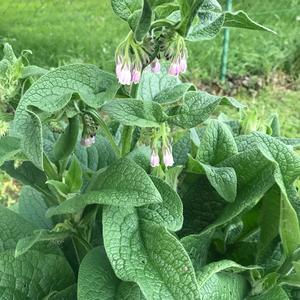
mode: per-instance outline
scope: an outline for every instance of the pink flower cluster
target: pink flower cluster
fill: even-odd
[[[120,56],[117,60],[116,69],[116,74],[120,84],[125,85],[129,85],[133,83],[136,84],[140,81],[142,68],[140,65],[136,64],[131,65],[129,62],[123,62]]]
[[[174,161],[171,147],[165,147],[162,154],[163,156],[163,162],[166,167],[170,167],[174,165]],[[157,151],[154,149],[153,148],[150,159],[150,163],[153,168],[156,167],[158,167],[160,164],[160,158]]]
[[[182,73],[186,72],[187,68],[187,59],[185,53],[184,55],[176,57],[172,60],[169,70],[169,74],[173,76],[177,76],[181,73]]]

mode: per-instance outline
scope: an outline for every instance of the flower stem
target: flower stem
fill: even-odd
[[[121,151],[121,155],[122,157],[129,153],[131,149],[131,144],[134,127],[132,126],[125,126],[124,124],[123,128],[121,140],[122,149]]]

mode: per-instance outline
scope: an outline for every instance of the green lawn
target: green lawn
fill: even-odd
[[[34,54],[30,61],[43,66],[54,66],[72,61],[81,61],[94,63],[104,67],[110,66],[115,48],[128,29],[126,24],[112,13],[109,0],[0,0],[0,37],[11,42],[18,51],[25,48],[32,50]],[[299,30],[300,0],[233,0],[235,10],[244,9],[253,18],[278,32],[277,36],[267,33],[236,30],[231,30],[231,44],[229,56],[229,68],[232,73],[243,74],[249,72],[262,74],[279,67],[290,69],[296,68],[292,63],[299,55],[300,51]],[[190,68],[194,78],[217,78],[219,73],[222,38],[222,33],[213,41],[208,41],[190,44]],[[222,0],[223,5],[226,0]]]

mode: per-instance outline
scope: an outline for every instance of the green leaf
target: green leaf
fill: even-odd
[[[201,300],[209,300],[228,299],[243,300],[248,293],[249,289],[247,280],[242,275],[236,274],[218,273],[220,274],[214,274],[206,283],[200,290]]]
[[[15,295],[20,295],[21,299],[43,299],[50,295],[55,291],[63,290],[75,282],[73,271],[64,257],[51,254],[45,254],[35,251],[31,251],[17,258],[15,258],[12,251],[7,251],[0,254],[0,275],[1,287],[13,290]]]
[[[139,219],[135,208],[121,208],[110,206],[103,209],[103,223],[104,243],[108,257],[117,276],[121,279],[127,281],[134,281],[139,285],[143,293],[147,299],[171,299],[175,298],[182,299],[186,298],[191,299],[198,299],[198,288],[192,264],[186,252],[177,239],[166,231],[163,227],[147,221]]]
[[[165,3],[167,4],[160,5],[155,8],[155,17],[157,20],[160,19],[165,19],[169,17],[172,13],[179,10],[179,7],[177,3]]]
[[[172,231],[177,231],[181,229],[183,221],[183,209],[181,200],[177,193],[166,183],[162,180],[156,177],[152,176],[151,179],[159,192],[163,200],[162,204],[151,204],[142,207],[138,210],[139,216],[146,220],[151,221],[158,224],[163,226]]]
[[[274,31],[264,26],[259,24],[251,19],[244,11],[239,11],[235,12],[226,12],[225,14],[224,27],[231,27],[247,29],[254,30],[258,30],[270,32],[274,34],[277,34]]]
[[[152,20],[152,9],[150,5],[148,0],[143,0],[143,6],[141,15],[138,23],[134,33],[134,36],[137,41],[142,41],[146,34],[149,32]]]
[[[212,237],[214,233],[214,230],[210,231],[207,231],[203,233],[190,235],[186,236],[185,237],[181,239],[181,242],[188,254],[192,262],[196,272],[202,267],[206,264],[209,249],[211,242]]]
[[[150,67],[148,67],[143,71],[141,81],[140,81],[137,93],[137,99],[148,101],[154,101],[155,97],[159,95],[163,91],[167,89],[171,89],[180,84],[179,80],[176,76],[172,76],[168,74],[168,66],[165,64],[161,64],[161,71],[158,73],[153,73]]]
[[[67,232],[54,232],[42,229],[41,230],[37,230],[33,232],[33,235],[26,237],[21,238],[18,242],[16,246],[15,253],[15,257],[17,257],[23,255],[27,252],[34,246],[39,243],[46,242],[55,242],[63,240],[69,237],[71,233]]]
[[[278,287],[273,287],[272,289],[261,295],[254,296],[250,297],[247,297],[246,300],[264,300],[268,299],[273,300],[290,300],[290,299],[286,293],[281,287],[277,286]]]
[[[123,282],[117,278],[106,255],[105,250],[101,247],[97,247],[88,252],[88,253],[83,260],[80,266],[78,278],[78,300],[95,300],[99,299],[104,300],[114,299],[123,300],[127,299],[130,300],[140,300],[145,299],[142,294],[139,288],[136,284],[129,282]]]
[[[64,183],[56,180],[49,180],[45,183],[47,183],[49,188],[54,194],[65,198],[70,191],[68,186]]]
[[[7,136],[3,136],[5,137],[0,138],[0,167],[5,161],[10,160],[12,160],[16,154],[17,154],[21,151],[20,146],[20,141],[18,138]]]
[[[109,116],[118,121],[122,124],[131,126],[148,127],[159,127],[161,123],[166,121],[168,116],[164,114],[161,106],[157,103],[150,101],[146,101],[131,99],[127,100],[113,100],[109,102],[102,106],[101,110],[109,115]]]
[[[60,300],[77,299],[77,284],[74,284],[58,292],[54,292],[46,298],[48,299],[46,300]]]
[[[38,66],[32,65],[28,66],[25,66],[23,70],[22,77],[22,79],[25,79],[29,77],[33,77],[34,76],[39,77],[46,74],[48,71],[48,70]]]
[[[166,105],[174,103],[180,100],[187,91],[195,89],[195,88],[192,84],[188,83],[182,83],[178,84],[173,87],[169,87],[165,89],[164,89],[160,92],[154,97],[153,101],[157,102],[163,105],[166,104]]]
[[[210,183],[216,190],[220,196],[224,199],[229,202],[234,202],[237,194],[237,179],[236,174],[234,169],[230,167],[213,167],[209,165],[201,164]]]
[[[181,173],[183,170],[183,166],[174,166],[176,167],[168,168],[165,172],[165,180],[167,184],[169,184],[170,187],[173,188],[174,191],[177,191],[178,182],[178,178]]]
[[[141,206],[146,204],[163,202],[161,196],[152,181],[143,169],[131,160],[125,158],[117,161],[106,169],[105,171],[98,174],[93,178],[87,193],[73,197],[65,201],[57,207],[50,208],[47,214],[49,217],[54,215],[78,212],[87,205],[92,204],[98,204],[113,205],[125,207],[130,206]]]
[[[223,123],[216,120],[212,120],[207,127],[201,140],[200,146],[198,150],[196,158],[202,162],[214,166],[228,158],[238,153],[237,145],[231,132],[228,126]]]
[[[197,272],[196,274],[198,282],[200,288],[204,286],[211,277],[217,273],[227,270],[229,270],[232,272],[242,272],[247,270],[251,270],[259,268],[258,266],[248,266],[246,267],[239,264],[233,261],[224,259],[219,261],[213,262],[209,264],[208,264],[198,271]]]
[[[142,7],[142,1],[140,0],[111,0],[112,7],[116,15],[125,20],[129,20],[128,19],[134,12]]]
[[[74,64],[75,65],[63,66],[47,73],[36,81],[26,92],[21,99],[16,112],[12,130],[15,136],[21,136],[21,148],[31,161],[38,167],[43,169],[42,150],[43,150],[42,133],[42,126],[40,118],[36,113],[37,109],[50,114],[53,114],[62,110],[70,101],[73,95],[76,94],[88,105],[92,107],[99,107],[105,100],[110,99],[114,96],[119,86],[114,75],[105,72],[92,65]]]
[[[280,189],[276,185],[270,189],[264,196],[262,200],[262,205],[260,219],[260,237],[258,245],[257,256],[257,260],[259,263],[263,263],[266,255],[269,255],[268,251],[270,247],[273,240],[278,236],[279,232],[280,210],[281,201],[280,196]]]
[[[172,151],[175,163],[175,165],[185,165],[188,158],[188,153],[191,151],[192,147],[191,143],[190,132],[186,132],[181,138],[174,143],[172,147]]]
[[[190,41],[197,41],[211,39],[215,37],[220,31],[223,25],[225,17],[224,13],[222,13],[222,9],[220,5],[217,1],[213,0],[205,0],[199,9],[197,14],[198,18],[196,18],[196,22],[193,22],[188,32],[186,39]]]
[[[100,135],[97,134],[95,144],[90,147],[82,147],[79,142],[75,149],[75,154],[79,161],[83,170],[89,170],[96,171],[105,167],[113,163],[117,158],[113,149],[107,139]]]
[[[205,92],[187,92],[183,98],[183,103],[173,114],[168,121],[174,124],[184,128],[192,128],[200,124],[209,118],[209,117],[220,103],[230,104],[239,109],[244,106],[240,104],[235,100],[230,98],[211,95]]]
[[[47,179],[45,173],[40,170],[34,166],[31,162],[26,161],[21,164],[20,166],[16,167],[14,166],[14,162],[10,161],[8,161],[3,164],[1,168],[3,170],[12,177],[16,179],[26,185],[29,185],[33,187],[39,191],[44,190],[42,191],[48,190],[47,186],[45,183]]]
[[[288,256],[292,255],[297,248],[300,244],[300,228],[298,218],[296,213],[294,209],[289,201],[286,196],[282,194],[281,199],[280,220],[280,224],[279,231],[282,241],[285,254]]]
[[[68,170],[65,177],[65,184],[69,187],[69,191],[72,192],[76,192],[80,191],[81,188],[83,183],[82,176],[82,170],[79,162],[76,157],[74,157]]]
[[[18,203],[18,213],[25,219],[33,224],[38,228],[50,229],[54,226],[51,220],[45,216],[48,208],[43,197],[41,193],[29,186],[23,186],[21,192],[20,197]]]
[[[20,239],[31,234],[35,228],[34,226],[19,215],[11,210],[0,206],[0,252],[7,250],[14,249],[19,239]]]

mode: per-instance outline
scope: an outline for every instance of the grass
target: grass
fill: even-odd
[[[111,9],[109,0],[19,0],[15,1],[9,0],[0,0],[0,36],[5,40],[9,40],[18,51],[27,48],[33,51],[31,62],[42,66],[55,66],[72,61],[81,61],[94,63],[102,67],[110,69],[113,64],[112,60],[115,48],[128,30],[127,24],[115,16]],[[234,0],[234,10],[243,9],[253,18],[278,32],[278,36],[262,32],[253,32],[246,30],[231,30],[231,35],[229,59],[229,69],[231,73],[240,74],[252,73],[259,74],[266,74],[277,68],[284,68],[293,69],[291,60],[298,57],[300,52],[300,43],[298,37],[300,0],[290,0],[287,4],[286,0],[239,0]],[[222,33],[215,40],[189,44],[190,54],[190,68],[193,77],[197,79],[206,78],[217,78],[219,74],[222,45]],[[224,7],[225,0],[220,0]]]

